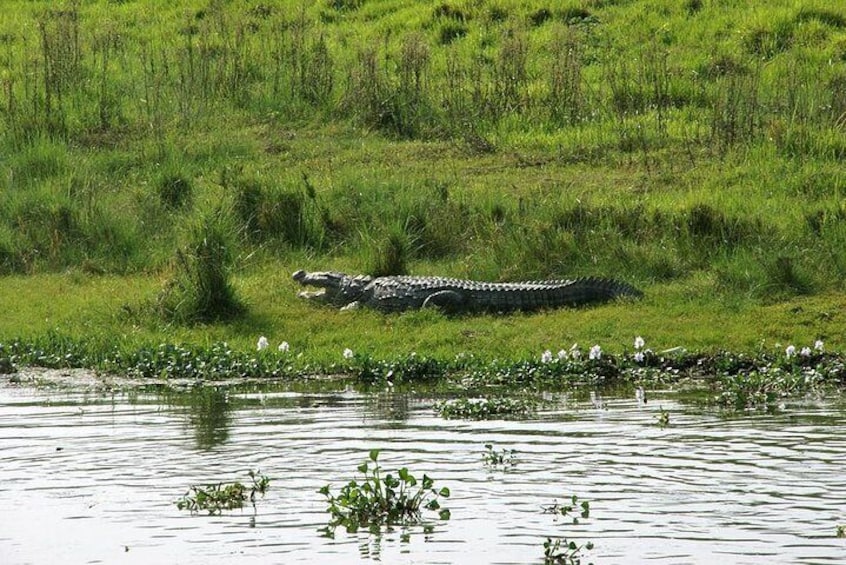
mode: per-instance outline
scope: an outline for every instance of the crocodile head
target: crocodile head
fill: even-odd
[[[298,296],[305,299],[314,300],[337,306],[346,306],[358,300],[361,296],[366,286],[372,281],[372,277],[364,275],[352,276],[337,272],[307,272],[303,270],[298,270],[293,275],[293,279],[304,286],[320,287],[320,290],[312,291],[301,291]]]

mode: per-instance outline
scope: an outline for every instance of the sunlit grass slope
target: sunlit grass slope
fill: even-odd
[[[250,345],[258,333],[272,334],[322,356],[346,346],[386,353],[420,348],[448,355],[463,350],[515,355],[569,343],[606,340],[620,347],[641,333],[668,347],[738,348],[843,335],[842,309],[846,268],[846,202],[843,195],[846,148],[846,10],[840,2],[706,0],[458,1],[338,0],[194,1],[164,4],[145,0],[56,2],[8,0],[0,26],[0,293],[0,337],[42,333],[50,329],[138,341],[231,339]],[[619,277],[646,290],[644,302],[526,316],[449,320],[430,313],[388,317],[366,312],[340,314],[296,302],[289,272],[299,268],[390,274],[402,272],[507,280],[590,275]]]

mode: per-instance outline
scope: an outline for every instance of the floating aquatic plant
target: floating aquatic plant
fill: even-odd
[[[580,544],[565,537],[548,537],[544,543],[544,563],[560,565],[580,565],[584,557],[583,552],[594,549],[594,544],[590,541]],[[577,495],[572,495],[569,499],[569,503],[561,504],[556,502],[552,505],[544,507],[542,512],[572,519],[572,525],[578,525],[581,519],[587,519],[590,515],[590,503],[586,500],[579,501]]]
[[[661,407],[659,410],[658,416],[656,417],[659,427],[664,428],[670,424],[670,416],[669,412]]]
[[[825,352],[821,340],[817,340],[807,357],[797,353],[788,360],[783,349],[760,352],[756,355],[726,352],[692,354],[677,348],[656,353],[648,349],[637,349],[635,356],[602,354],[600,359],[588,360],[579,355],[577,344],[546,364],[537,358],[521,360],[483,360],[468,354],[460,354],[449,360],[412,354],[384,360],[360,353],[340,362],[320,362],[301,354],[294,356],[285,351],[269,350],[238,350],[223,342],[202,346],[165,343],[130,349],[116,342],[77,339],[51,332],[35,340],[17,340],[0,343],[0,359],[6,359],[12,367],[87,368],[134,378],[152,379],[165,384],[171,379],[211,382],[220,379],[307,378],[316,375],[343,375],[364,385],[404,384],[438,380],[449,390],[472,391],[476,395],[498,389],[555,390],[623,384],[647,385],[651,388],[684,382],[686,387],[710,390],[706,402],[730,409],[742,409],[775,406],[787,398],[817,394],[846,385],[846,356]],[[501,400],[495,397],[483,401],[438,404],[445,417],[493,417],[513,414],[519,416],[533,412],[537,402],[529,400]]]
[[[583,557],[583,551],[594,549],[594,544],[590,541],[580,545],[576,542],[565,538],[548,538],[544,543],[544,564],[567,565],[581,565]]]
[[[362,528],[379,531],[382,526],[411,525],[422,523],[422,510],[435,511],[440,519],[447,520],[450,516],[449,510],[441,507],[439,499],[450,497],[450,491],[446,486],[436,490],[433,480],[425,473],[420,481],[404,467],[398,470],[396,474],[384,474],[378,462],[379,450],[370,450],[369,459],[357,467],[358,471],[364,475],[363,481],[351,480],[342,488],[337,496],[331,493],[329,485],[322,487],[318,492],[326,497],[329,504],[330,523],[323,530],[327,536],[333,536],[336,528],[340,525],[352,534]]]
[[[569,499],[568,503],[561,504],[556,501],[551,505],[542,507],[543,512],[547,514],[555,514],[564,517],[570,517],[574,525],[579,523],[579,518],[586,519],[590,516],[590,502],[586,500],[579,501],[578,495],[572,495]],[[578,512],[577,516],[572,515],[574,512]]]
[[[176,501],[177,506],[180,510],[187,509],[193,514],[205,511],[210,515],[219,515],[225,510],[240,509],[248,499],[254,505],[257,494],[264,495],[269,486],[270,479],[256,471],[250,470],[248,473],[251,479],[251,486],[246,486],[240,482],[199,485],[192,485],[183,497]]]
[[[511,397],[504,396],[500,397],[466,398],[459,398],[443,401],[435,404],[435,410],[441,417],[449,419],[473,419],[477,420],[506,417],[526,417],[532,415],[537,409],[537,402],[531,399],[520,397]]]
[[[489,443],[484,445],[486,450],[483,455],[483,460],[486,465],[492,467],[504,467],[516,465],[516,450],[512,449],[495,449],[493,445]]]

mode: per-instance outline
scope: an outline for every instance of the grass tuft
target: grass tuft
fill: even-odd
[[[189,242],[181,249],[177,251],[173,261],[173,274],[160,294],[157,303],[158,309],[165,319],[187,324],[231,319],[243,313],[245,308],[238,298],[230,280],[232,262],[233,235],[225,209],[220,208],[204,216],[191,230]]]

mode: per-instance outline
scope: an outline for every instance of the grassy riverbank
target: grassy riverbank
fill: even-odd
[[[669,1],[537,3],[498,1],[407,3],[390,0],[279,2],[182,2],[179,8],[146,11],[147,2],[10,2],[0,29],[0,164],[6,172],[0,179],[0,339],[58,334],[131,348],[168,341],[207,345],[221,340],[248,351],[262,334],[316,360],[331,362],[346,348],[379,358],[416,352],[448,359],[463,351],[489,359],[534,357],[576,344],[623,352],[639,334],[655,349],[774,351],[823,339],[830,350],[842,350],[846,326],[846,205],[843,198],[846,100],[846,10],[832,2],[774,2],[750,10],[750,2]],[[509,317],[446,318],[432,312],[392,316],[318,308],[298,301],[290,273],[298,269],[377,273],[443,274],[493,281],[592,275],[618,277],[646,291],[641,302]]]

